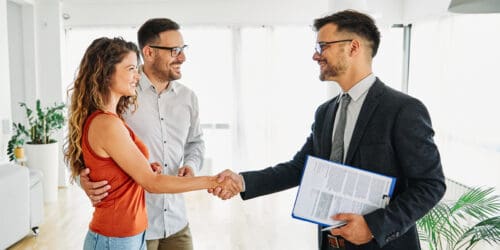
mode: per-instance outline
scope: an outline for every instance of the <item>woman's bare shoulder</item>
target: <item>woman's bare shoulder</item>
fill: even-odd
[[[89,130],[98,135],[109,135],[114,132],[115,133],[120,131],[127,132],[126,128],[122,120],[118,117],[110,114],[103,113],[95,116],[95,117],[90,125]]]

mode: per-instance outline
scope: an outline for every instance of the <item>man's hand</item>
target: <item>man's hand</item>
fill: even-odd
[[[227,169],[217,175],[218,179],[217,180],[218,183],[222,183],[226,178],[228,178],[235,182],[238,188],[237,192],[242,192],[243,190],[243,181],[244,181],[242,176],[228,169]],[[214,194],[212,195],[217,196],[223,200],[225,200],[231,198],[238,193],[232,193],[228,190],[223,190],[222,188],[218,187],[214,189],[209,189],[208,192]]]
[[[154,173],[155,172],[157,174],[161,174],[162,172],[162,168],[161,164],[157,162],[154,162],[150,164],[151,167]]]
[[[110,188],[110,186],[106,180],[97,182],[91,182],[89,178],[90,169],[86,168],[80,171],[80,184],[82,188],[90,199],[94,207],[97,204],[109,194],[107,192]]]
[[[237,182],[236,182],[231,178],[225,178],[221,181],[217,180],[218,182],[216,189],[221,189],[224,194],[224,195],[220,197],[223,201],[224,200],[228,199],[234,196],[240,192],[240,188]],[[217,176],[214,177],[217,178]]]
[[[371,241],[373,237],[372,233],[367,224],[363,216],[362,215],[346,213],[336,215],[331,217],[335,220],[346,221],[346,225],[339,228],[335,228],[330,231],[332,235],[340,235],[346,240],[354,244],[358,245],[365,244]]]
[[[178,176],[181,177],[194,177],[195,175],[193,170],[190,166],[186,165],[180,168],[179,168],[178,172]]]

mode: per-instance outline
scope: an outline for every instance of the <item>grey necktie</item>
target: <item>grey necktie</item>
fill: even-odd
[[[344,161],[344,135],[346,123],[347,108],[351,100],[350,94],[345,94],[341,96],[341,105],[337,113],[339,117],[334,133],[330,157],[330,160],[333,161],[343,163]]]

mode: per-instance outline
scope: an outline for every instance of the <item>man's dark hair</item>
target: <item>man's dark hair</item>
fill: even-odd
[[[159,34],[166,31],[175,30],[179,30],[180,26],[175,22],[167,18],[155,18],[147,20],[138,30],[137,36],[138,42],[142,54],[142,49],[148,44],[158,39],[159,39]]]
[[[325,17],[319,18],[314,20],[314,28],[318,31],[325,25],[331,23],[336,25],[339,32],[345,31],[348,32],[353,33],[364,38],[370,42],[370,46],[372,50],[372,58],[376,55],[380,42],[380,33],[373,19],[367,15],[353,10],[344,10]]]

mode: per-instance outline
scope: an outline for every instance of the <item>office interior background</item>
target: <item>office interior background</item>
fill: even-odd
[[[26,118],[18,102],[25,102],[32,106],[37,98],[44,104],[66,101],[68,88],[71,84],[84,51],[94,38],[119,36],[136,43],[136,30],[146,20],[153,17],[168,17],[180,24],[185,43],[189,45],[180,81],[195,91],[199,99],[201,119],[207,149],[204,167],[199,174],[213,175],[227,168],[237,171],[260,169],[290,159],[301,147],[309,133],[316,107],[339,92],[335,83],[318,81],[319,67],[312,59],[316,35],[311,26],[314,19],[349,7],[374,16],[382,34],[381,46],[374,62],[374,74],[391,87],[403,91],[422,100],[429,110],[446,177],[467,185],[496,187],[496,193],[500,194],[500,119],[497,110],[500,106],[498,72],[498,59],[500,55],[500,14],[493,13],[471,14],[452,13],[448,9],[451,0],[320,0],[316,1],[296,0],[281,1],[277,0],[184,0],[0,0],[0,78],[1,162],[7,161],[5,151],[12,123],[22,121]],[[189,216],[196,249],[316,249],[316,227],[312,224],[290,218],[296,192],[295,188],[287,191],[243,202],[238,196],[228,201],[221,201],[203,192],[193,192],[186,195]],[[43,239],[43,226],[38,240],[46,240],[45,249],[81,247],[92,209],[82,191],[67,182],[69,176],[61,156],[59,170],[59,189],[76,209],[49,204],[47,210],[69,215],[77,226],[68,230],[56,229],[52,239]],[[64,238],[70,230],[73,239]],[[63,141],[64,131],[57,136]],[[71,215],[75,210],[83,213]]]

